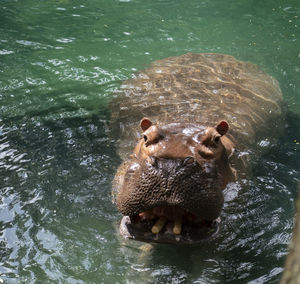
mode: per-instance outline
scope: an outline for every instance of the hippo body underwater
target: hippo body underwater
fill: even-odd
[[[144,241],[170,243],[197,243],[207,239],[216,233],[218,226],[218,219],[224,203],[223,190],[227,184],[249,174],[247,155],[262,138],[275,136],[279,132],[281,112],[282,95],[277,81],[253,64],[236,60],[233,56],[219,54],[190,54],[154,61],[149,68],[137,74],[134,78],[124,82],[112,105],[112,120],[113,132],[119,139],[119,154],[123,161],[115,176],[113,184],[113,197],[119,211],[124,215],[120,227],[120,233],[125,237]]]

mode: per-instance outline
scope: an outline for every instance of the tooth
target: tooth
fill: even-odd
[[[174,222],[173,232],[176,236],[177,235],[181,234],[182,226],[182,217],[180,216],[181,217],[177,217]]]
[[[153,234],[158,234],[162,229],[166,223],[167,222],[167,218],[165,217],[160,217],[153,226],[151,231],[152,231]]]

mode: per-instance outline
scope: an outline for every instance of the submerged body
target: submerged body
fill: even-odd
[[[277,82],[255,65],[239,61],[228,55],[214,54],[187,54],[182,56],[168,58],[154,62],[150,67],[122,85],[121,91],[112,108],[112,117],[115,133],[119,134],[119,153],[124,161],[116,174],[113,189],[117,206],[122,214],[129,217],[127,224],[133,231],[126,235],[134,238],[134,228],[140,226],[139,233],[150,226],[151,231],[147,238],[158,241],[169,242],[163,233],[169,233],[167,223],[172,223],[171,230],[174,235],[186,235],[176,240],[187,242],[196,240],[200,228],[213,226],[222,209],[224,200],[222,191],[230,181],[235,181],[240,175],[247,175],[247,163],[244,158],[244,150],[253,148],[260,137],[269,137],[274,135],[280,126],[281,104],[282,95]],[[174,241],[170,234],[170,243]],[[133,150],[133,155],[127,156]],[[143,222],[148,226],[142,227]],[[189,239],[190,234],[195,237]],[[134,146],[138,138],[138,144]]]

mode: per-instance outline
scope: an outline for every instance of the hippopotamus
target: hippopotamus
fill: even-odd
[[[198,243],[213,237],[217,232],[224,201],[224,190],[229,184],[249,175],[249,153],[254,153],[256,144],[278,134],[281,127],[282,95],[278,82],[255,65],[247,62],[240,61],[229,55],[208,53],[200,54],[189,53],[184,55],[164,59],[153,62],[150,67],[134,75],[132,79],[123,82],[111,105],[112,132],[118,138],[118,152],[123,161],[118,169],[113,182],[113,199],[118,209],[123,216],[120,226],[120,234],[127,238],[151,242],[174,243]]]

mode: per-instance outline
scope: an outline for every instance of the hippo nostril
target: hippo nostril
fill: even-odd
[[[147,157],[146,162],[151,165],[154,166],[157,164],[157,158],[153,156],[149,156],[151,157]]]
[[[195,163],[194,162],[194,158],[192,157],[188,157],[184,159],[182,165],[185,166],[189,164]]]

